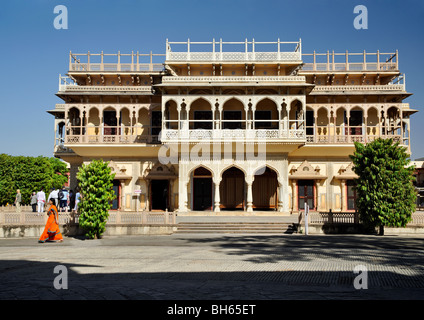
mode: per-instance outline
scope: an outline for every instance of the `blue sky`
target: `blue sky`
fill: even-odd
[[[209,41],[221,38],[225,41],[242,41],[246,38],[258,41],[296,41],[301,37],[303,53],[334,51],[367,52],[392,52],[399,50],[400,70],[407,74],[407,90],[414,94],[404,101],[409,102],[412,108],[421,110],[424,105],[424,91],[421,83],[424,72],[424,0],[374,0],[370,1],[358,0],[293,0],[287,1],[255,0],[193,0],[163,1],[125,0],[118,1],[70,0],[3,0],[0,12],[0,38],[2,42],[0,54],[0,65],[2,73],[0,77],[1,98],[0,153],[31,156],[52,156],[54,139],[53,131],[54,127],[53,116],[45,112],[61,101],[55,94],[58,89],[58,75],[67,73],[69,51],[81,53],[85,52],[128,53],[132,51],[164,53],[166,37],[171,41]],[[424,156],[424,111],[411,116],[412,160]],[[368,30],[357,30],[353,27],[354,7],[361,4],[368,8]],[[55,5],[65,5],[68,10],[68,30],[56,30],[52,24],[56,16],[53,12]]]

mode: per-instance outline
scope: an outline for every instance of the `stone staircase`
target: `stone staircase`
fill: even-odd
[[[298,228],[296,223],[286,222],[268,222],[264,221],[252,222],[245,222],[241,221],[235,222],[224,221],[210,222],[204,222],[200,221],[196,222],[192,221],[193,222],[179,222],[178,224],[176,233],[215,233],[249,234],[290,234],[297,233]]]

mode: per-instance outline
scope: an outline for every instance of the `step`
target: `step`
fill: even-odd
[[[205,222],[188,222],[184,223],[179,223],[176,233],[272,233],[276,234],[287,233],[297,233],[297,227],[290,223],[271,223],[245,222],[241,223],[225,222],[217,222],[213,223]]]

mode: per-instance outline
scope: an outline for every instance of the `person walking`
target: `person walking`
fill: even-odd
[[[53,199],[53,204],[55,205],[56,209],[59,204],[58,197],[58,190],[57,190],[54,188],[52,188],[47,200],[48,203],[51,200],[49,199]]]
[[[75,195],[72,189],[69,192],[69,208],[70,212],[73,212],[73,210],[75,206]]]
[[[33,211],[31,212],[37,212],[37,196],[35,192],[33,192],[30,200],[30,205],[31,203],[32,209]]]
[[[81,200],[81,195],[79,190],[77,190],[75,197],[75,203],[74,212],[76,213],[78,210],[78,205]]]
[[[69,196],[68,192],[64,186],[58,193],[58,198],[60,202],[60,212],[67,212],[68,210],[68,206]]]
[[[39,243],[44,243],[46,241],[62,242],[63,241],[63,237],[60,231],[59,224],[59,220],[57,208],[54,204],[54,201],[52,197],[49,201],[49,205],[50,205],[47,211],[48,219],[44,230],[42,234],[39,239]]]
[[[21,212],[21,208],[20,204],[21,206],[22,197],[19,189],[17,189],[17,193],[15,199],[16,212]]]
[[[46,201],[46,197],[44,192],[42,187],[41,189],[37,194],[38,214],[44,212],[44,205]]]

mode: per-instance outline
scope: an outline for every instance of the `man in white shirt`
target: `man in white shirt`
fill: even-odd
[[[52,199],[56,207],[58,207],[58,190],[57,190],[53,188],[52,189],[52,190],[49,195],[47,201],[48,202],[49,202],[51,198]]]
[[[37,195],[38,212],[38,213],[42,213],[44,210],[44,206],[46,199],[45,194],[42,188],[37,194],[36,197]]]

